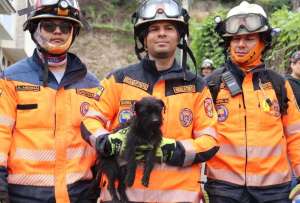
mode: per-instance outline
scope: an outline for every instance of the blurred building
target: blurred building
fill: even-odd
[[[27,17],[26,15],[22,16],[18,16],[17,11],[33,4],[33,0],[0,0],[0,68],[1,70],[21,59],[31,55],[33,51],[35,46],[32,40],[28,31],[26,32],[23,31],[22,26],[25,21]]]

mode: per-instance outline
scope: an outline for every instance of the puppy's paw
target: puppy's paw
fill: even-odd
[[[131,187],[133,185],[135,177],[133,176],[126,176],[125,183],[126,181],[126,186],[129,187]]]
[[[148,187],[149,183],[149,178],[148,178],[144,176],[142,179],[141,183],[146,187]]]

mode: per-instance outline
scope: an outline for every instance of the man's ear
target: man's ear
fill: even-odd
[[[144,48],[147,52],[147,36],[145,36],[144,39]]]

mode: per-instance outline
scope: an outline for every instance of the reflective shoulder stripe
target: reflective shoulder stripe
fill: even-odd
[[[14,174],[9,174],[8,177],[8,183],[13,184],[27,185],[42,186],[54,186],[54,176],[52,175],[39,174],[35,175]]]
[[[15,119],[14,119],[11,117],[3,115],[0,115],[0,125],[3,125],[7,127],[11,128],[13,127],[15,123]]]
[[[7,162],[8,156],[6,154],[2,153],[0,153],[0,165],[3,166],[7,167]]]
[[[158,190],[146,189],[127,188],[126,191],[128,197],[130,201],[139,202],[145,202],[143,201],[152,202],[184,202],[199,203],[201,195],[197,192],[184,190],[178,190],[174,189],[170,190]],[[101,192],[100,199],[102,201],[110,201],[112,200],[109,192],[107,188],[103,188]]]
[[[67,159],[69,160],[77,158],[86,157],[91,155],[95,155],[96,153],[94,149],[92,147],[88,146],[88,147],[69,148],[67,150]]]
[[[185,159],[183,165],[184,166],[189,166],[194,162],[196,154],[196,150],[193,145],[193,140],[191,139],[189,140],[184,140],[178,141],[184,146],[185,152]]]
[[[209,135],[215,138],[216,140],[217,138],[217,133],[215,129],[216,128],[210,127],[208,127],[200,131],[193,131],[193,134],[194,138],[198,138],[204,135]]]
[[[21,148],[17,148],[15,154],[14,158],[17,159],[21,159],[25,160],[41,162],[42,161],[54,162],[56,159],[56,154],[55,150],[33,150]],[[67,156],[68,160],[74,159],[76,158],[80,158],[92,155],[95,155],[95,150],[91,147],[80,147],[76,148],[68,148],[67,151]]]
[[[54,186],[55,184],[55,179],[54,175],[37,174],[33,175],[25,174],[9,174],[8,177],[8,183],[13,184],[27,185],[38,186]],[[67,174],[66,179],[67,184],[71,184],[78,181],[79,180],[88,180],[92,179],[92,173],[90,170],[86,172],[71,173]]]
[[[210,167],[208,167],[207,174],[208,177],[214,179],[226,181],[232,183],[239,185],[244,185],[246,182],[246,185],[251,186],[266,186],[279,184],[288,182],[291,178],[291,175],[289,171],[284,172],[280,173],[281,172],[275,172],[264,175],[255,174],[247,173],[246,176],[243,174],[234,173],[233,171],[229,170],[221,169],[217,169]]]
[[[91,180],[93,177],[92,171],[91,170],[87,170],[89,171],[83,172],[71,173],[67,174],[66,178],[67,184],[71,184],[76,182],[80,180]]]
[[[105,117],[104,115],[97,111],[90,109],[85,115],[85,117],[96,118],[94,119],[101,120],[105,126],[108,126],[110,124],[110,120]]]
[[[300,133],[300,122],[299,122],[292,124],[285,127],[285,134],[288,136],[298,133]]]
[[[233,156],[240,157],[244,158],[246,155],[246,150],[247,152],[247,157],[250,158],[265,158],[277,156],[280,156],[282,151],[282,146],[283,145],[279,144],[273,147],[269,146],[264,146],[266,147],[260,146],[247,146],[249,147],[243,146],[238,146],[227,144],[222,144],[220,147],[219,152],[218,152],[221,157],[221,154],[229,156]]]
[[[56,153],[55,150],[28,150],[30,149],[17,148],[15,154],[14,158],[17,159],[21,159],[33,161],[55,161],[56,157]]]
[[[110,131],[108,131],[104,129],[99,129],[101,130],[98,130],[93,134],[90,136],[89,135],[90,143],[94,148],[95,150],[96,148],[96,139],[99,137],[103,136],[110,133],[108,132]]]

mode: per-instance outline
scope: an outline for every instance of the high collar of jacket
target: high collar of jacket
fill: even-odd
[[[228,69],[234,76],[237,80],[240,85],[241,85],[245,76],[245,73],[235,64],[230,60],[228,60],[225,64],[226,69]],[[250,70],[249,73],[259,73],[265,71],[266,71],[266,69],[265,64],[261,64],[256,67]]]
[[[291,80],[300,85],[300,79],[297,79],[288,74],[289,75],[284,76],[289,80]]]
[[[66,70],[63,78],[59,86],[67,86],[73,83],[82,79],[86,76],[87,72],[87,70],[86,66],[76,55],[71,53],[67,53],[67,61]],[[39,71],[39,78],[41,82],[43,79],[44,64],[38,55],[37,50],[35,50],[33,56],[33,61],[37,63],[39,68],[38,73]],[[50,70],[49,72],[49,82],[51,82],[51,80],[56,80]]]
[[[143,69],[152,74],[160,78],[159,79],[159,80],[163,80],[180,79],[184,79],[184,72],[182,67],[178,64],[176,60],[175,59],[172,65],[169,69],[162,71],[158,71],[154,60],[149,59],[149,57],[144,57],[141,62]],[[189,81],[195,78],[196,76],[190,72],[188,71],[187,70],[186,80]]]

